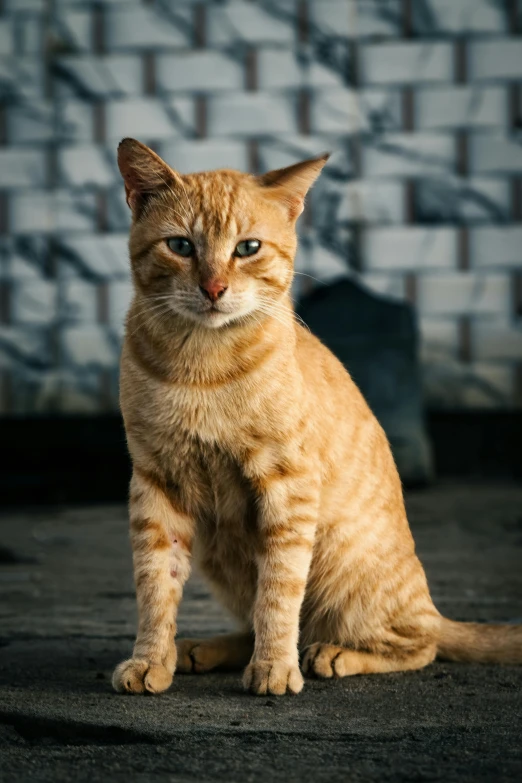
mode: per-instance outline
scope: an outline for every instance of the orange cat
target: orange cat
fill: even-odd
[[[326,677],[415,669],[426,666],[438,655],[451,660],[522,662],[522,627],[454,623],[441,617],[433,605],[406,518],[400,481],[385,435],[343,366],[320,342],[296,322],[289,295],[296,244],[295,227],[306,193],[327,160],[327,155],[258,177],[227,170],[181,176],[169,168],[156,154],[138,142],[127,138],[119,147],[119,163],[133,217],[129,248],[136,294],[129,312],[121,369],[121,403],[133,466],[130,494],[130,523],[140,624],[132,658],[116,667],[112,684],[119,691],[160,693],[171,685],[174,670],[204,672],[219,666],[245,668],[244,686],[256,694],[298,692],[304,687],[298,656],[301,648],[303,673]],[[176,615],[193,556],[217,594],[243,627],[240,633],[208,640],[183,640],[175,647]]]

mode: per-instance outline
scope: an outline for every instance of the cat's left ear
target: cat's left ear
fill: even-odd
[[[287,205],[292,220],[297,219],[304,209],[304,200],[308,191],[321,172],[331,153],[326,153],[316,158],[306,160],[288,167],[271,171],[257,178],[261,184],[273,190],[273,194]]]

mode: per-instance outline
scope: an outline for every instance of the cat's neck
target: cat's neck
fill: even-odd
[[[211,329],[194,323],[174,313],[161,317],[153,318],[144,311],[138,297],[131,307],[127,323],[126,344],[136,361],[152,375],[168,383],[180,383],[192,386],[218,385],[248,374],[266,359],[277,354],[281,361],[291,362],[295,352],[296,332],[295,316],[289,295],[279,305],[276,313],[262,313],[215,329]]]

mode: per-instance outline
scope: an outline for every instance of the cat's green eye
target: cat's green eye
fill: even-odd
[[[261,242],[256,239],[250,239],[239,242],[234,251],[234,255],[240,257],[247,257],[253,255],[258,252],[258,251],[261,246]]]
[[[170,250],[180,256],[185,257],[189,257],[193,255],[195,249],[193,243],[189,240],[184,237],[174,237],[167,240],[167,244]]]

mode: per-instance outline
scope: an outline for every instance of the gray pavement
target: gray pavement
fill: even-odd
[[[420,672],[355,677],[333,682],[309,681],[298,697],[253,697],[241,691],[239,674],[178,675],[170,691],[159,697],[120,696],[111,691],[110,678],[114,665],[131,652],[135,625],[135,609],[125,508],[120,505],[4,512],[0,519],[0,781],[16,781],[264,781],[507,781],[522,780],[522,668],[437,663]],[[522,487],[506,484],[446,484],[408,495],[407,502],[412,527],[437,606],[451,618],[522,622]],[[196,575],[187,588],[179,623],[181,636],[210,635],[233,627]]]

